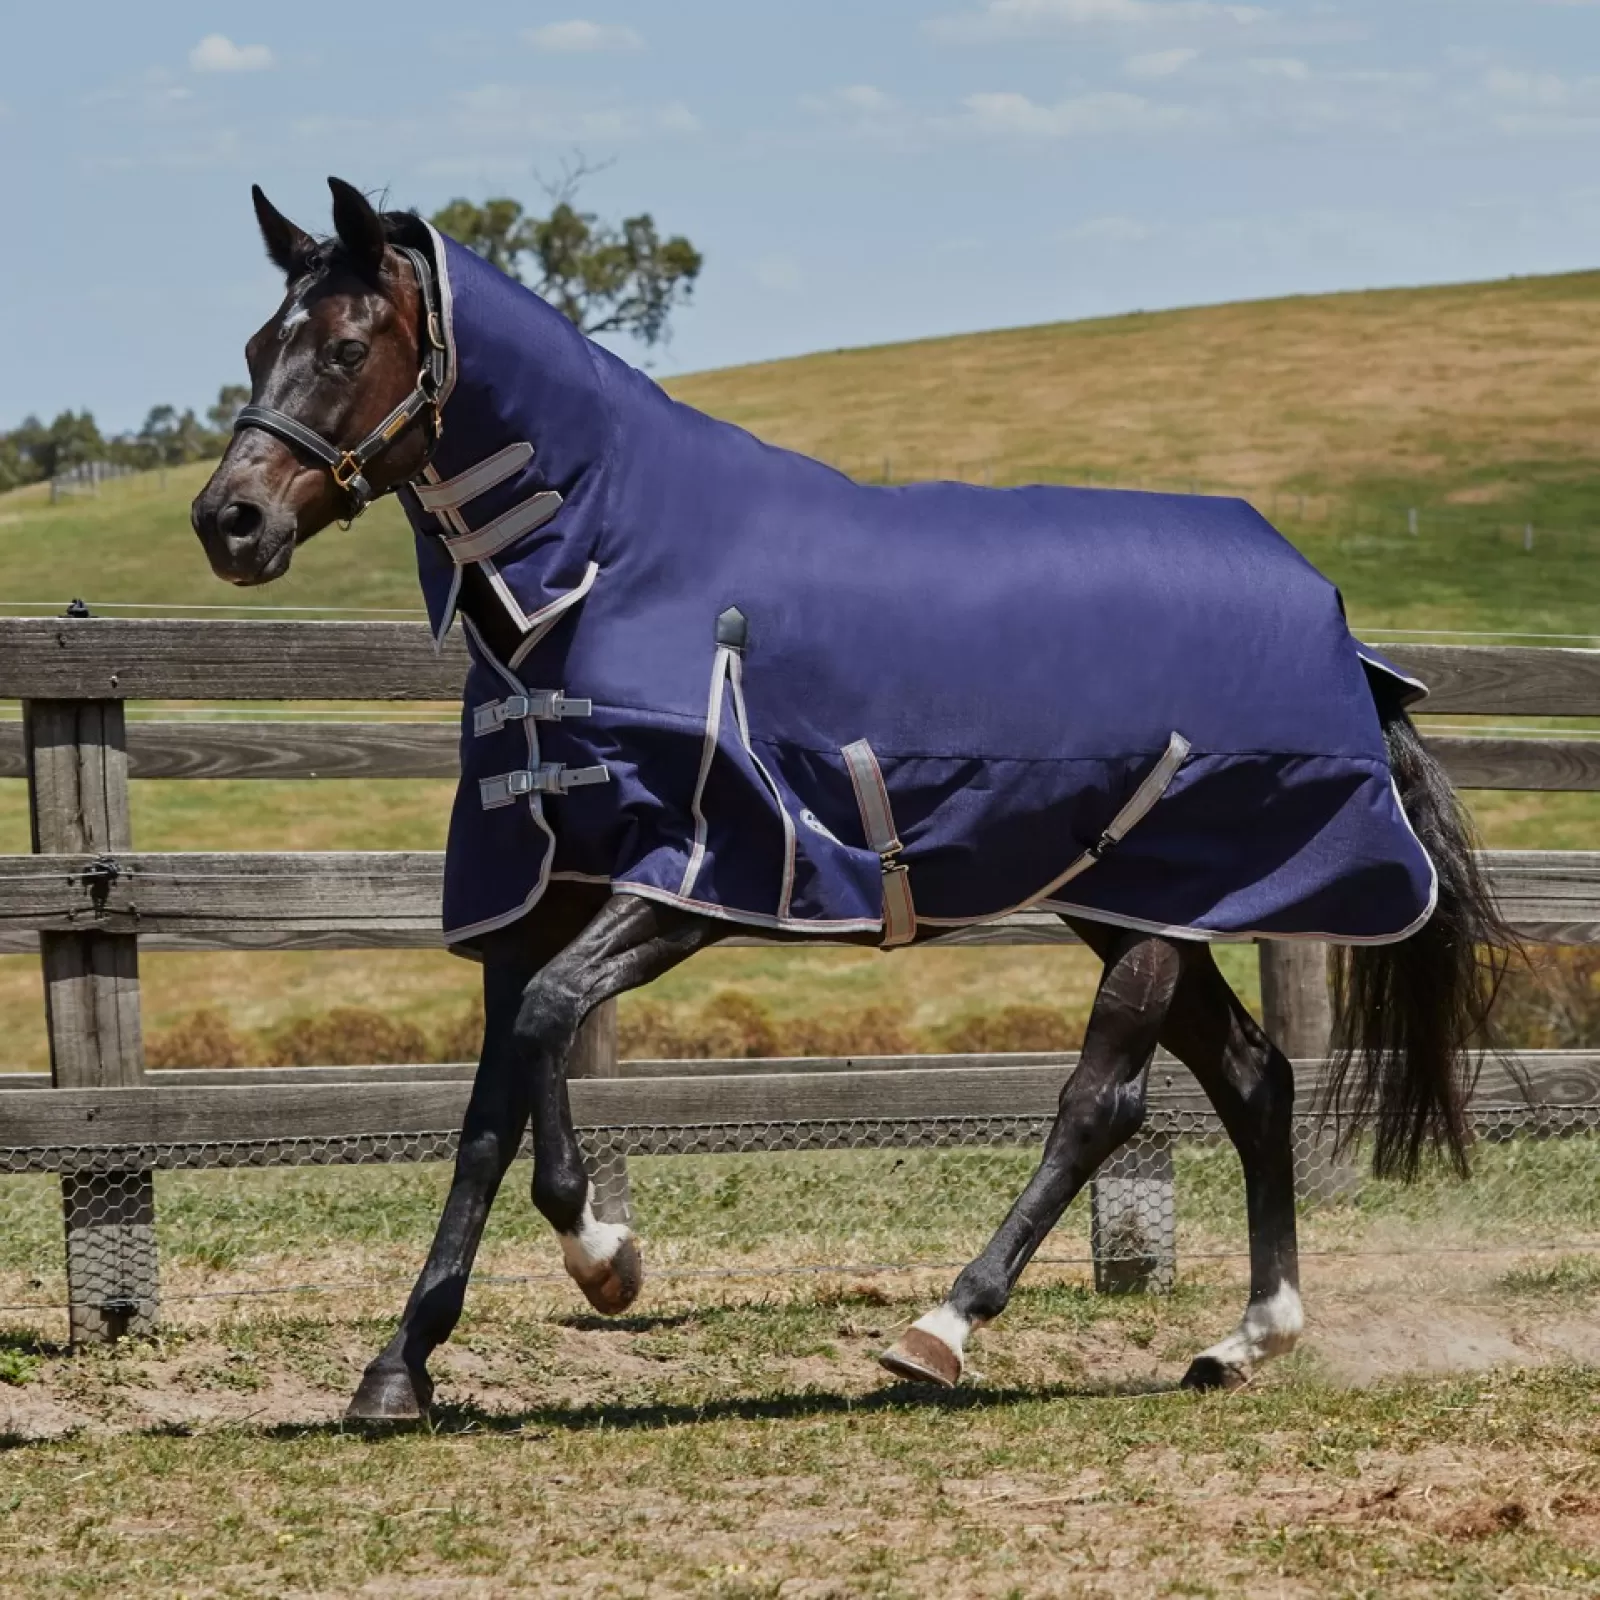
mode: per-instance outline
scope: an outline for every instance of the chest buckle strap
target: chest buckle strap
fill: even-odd
[[[592,716],[592,700],[585,698],[569,698],[560,690],[545,690],[523,695],[516,695],[475,708],[473,714],[474,735],[481,736],[496,732],[508,721],[529,719],[540,720],[557,720]]]
[[[483,809],[492,809],[511,804],[517,799],[532,793],[561,795],[575,788],[610,782],[610,771],[604,764],[575,768],[556,763],[544,763],[534,768],[518,770],[480,780],[480,796]]]

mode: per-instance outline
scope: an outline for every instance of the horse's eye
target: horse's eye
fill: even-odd
[[[347,339],[339,342],[335,347],[335,359],[341,366],[352,370],[358,367],[366,357],[368,346],[360,340]]]

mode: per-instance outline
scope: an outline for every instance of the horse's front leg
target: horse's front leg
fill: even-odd
[[[585,1167],[570,1108],[566,1065],[578,1030],[597,1005],[657,977],[726,933],[727,925],[633,896],[617,895],[574,943],[540,971],[526,987],[515,1025],[516,1039],[533,1073],[534,1204],[557,1232],[566,1268],[596,1311],[617,1315],[634,1302],[642,1286],[643,1266],[638,1242],[626,1224],[600,1220],[595,1216],[593,1187]]]
[[[449,1338],[459,1318],[474,1258],[498,1187],[518,1148],[529,1117],[530,1082],[515,1039],[515,1022],[530,975],[531,959],[486,961],[484,972],[485,1032],[480,1061],[463,1125],[451,1186],[426,1264],[412,1292],[394,1337],[366,1370],[346,1413],[351,1420],[414,1420],[426,1414],[434,1389],[426,1368],[430,1353]]]

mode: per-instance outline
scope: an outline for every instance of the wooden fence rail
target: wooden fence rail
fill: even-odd
[[[63,1187],[72,1337],[85,1341],[153,1325],[158,1295],[152,1170],[184,1147],[215,1146],[214,1163],[260,1162],[263,1144],[437,1133],[457,1126],[472,1069],[463,1066],[145,1073],[139,1029],[138,952],[143,949],[407,948],[437,944],[441,857],[427,852],[157,854],[135,849],[128,820],[130,779],[450,779],[458,769],[455,713],[467,659],[456,638],[437,651],[421,624],[67,619],[0,620],[0,697],[24,702],[23,722],[0,725],[0,778],[27,778],[34,854],[0,858],[0,953],[37,952],[44,966],[51,1074],[0,1077],[0,1166],[59,1170]],[[573,1108],[581,1128],[637,1132],[671,1130],[661,1149],[713,1148],[716,1125],[768,1124],[772,1148],[813,1148],[846,1121],[902,1125],[907,1142],[938,1142],[937,1124],[963,1118],[1048,1117],[1072,1057],[618,1064],[611,1011],[592,1019],[581,1039]],[[1433,687],[1429,711],[1453,716],[1600,718],[1600,650],[1398,646],[1387,653]],[[1528,939],[1600,943],[1600,850],[1593,852],[1490,852],[1485,859],[1503,910]],[[1600,738],[1448,729],[1427,736],[1460,787],[1600,791]],[[1301,1095],[1310,1107],[1328,1037],[1324,951],[1314,944],[1262,944],[1263,1003],[1271,1030],[1307,1063]],[[396,701],[430,709],[427,719],[192,721],[166,711],[149,720],[125,718],[126,701]],[[1600,1054],[1529,1058],[1542,1104],[1600,1106]],[[1120,1227],[1134,1190],[1171,1183],[1171,1145],[1156,1137],[1142,1166],[1108,1181],[1093,1197],[1096,1240]],[[947,935],[940,943],[1048,943],[1072,938],[1054,916],[1031,911]],[[1200,1092],[1180,1069],[1159,1067],[1151,1103],[1158,1120],[1203,1110]],[[1146,1283],[1170,1278],[1170,1237],[1135,1276]],[[124,1171],[87,1154],[121,1148]],[[625,1178],[603,1203],[626,1208]],[[1512,1096],[1514,1084],[1486,1082],[1482,1090]],[[1110,1263],[1097,1260],[1097,1279],[1111,1283]]]

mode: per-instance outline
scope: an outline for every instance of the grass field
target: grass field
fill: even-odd
[[[1593,1276],[1551,1291],[1508,1274],[1470,1305],[1459,1295],[1380,1324],[1384,1303],[1329,1288],[1320,1296],[1322,1338],[1241,1393],[1198,1399],[1170,1387],[1189,1354],[1237,1315],[1238,1286],[1201,1282],[1160,1303],[1102,1299],[1067,1281],[1025,1289],[982,1345],[987,1381],[946,1395],[883,1381],[870,1356],[926,1300],[927,1289],[839,1280],[795,1296],[670,1298],[610,1327],[507,1289],[486,1289],[435,1366],[454,1397],[425,1432],[395,1434],[342,1428],[338,1411],[388,1319],[347,1309],[328,1317],[255,1318],[69,1361],[24,1335],[0,1339],[0,1420],[54,1437],[0,1440],[0,1586],[27,1595],[552,1594],[856,1597],[983,1596],[1532,1596],[1593,1594],[1600,1585],[1600,1494],[1594,1369],[1562,1359],[1558,1339],[1537,1365],[1396,1375],[1366,1370],[1352,1389],[1344,1354],[1406,1337],[1424,1354],[1431,1338],[1516,1326],[1526,1342],[1597,1310]]]
[[[1250,494],[1344,587],[1355,624],[1372,632],[1427,628],[1592,634],[1600,614],[1599,404],[1590,377],[1600,346],[1600,272],[1445,288],[1315,297],[1123,317],[828,354],[674,380],[681,398],[871,477],[965,476],[1002,484],[1035,479],[1225,488]],[[300,555],[288,579],[263,591],[227,591],[211,577],[187,524],[187,503],[209,469],[197,466],[108,484],[99,497],[52,505],[39,487],[0,497],[0,610],[82,594],[95,603],[392,608],[418,609],[408,533],[392,503],[382,503],[350,531],[330,530]],[[1092,993],[1093,965],[1071,950],[902,955],[891,965],[867,954],[726,952],[703,957],[657,990],[658,1003],[687,1009],[723,987],[758,993],[780,1017],[814,1009],[820,986],[856,1005],[896,1006],[919,1027],[941,1026],[988,1005],[1040,1000],[1080,1014]],[[435,848],[441,843],[449,788],[439,784],[137,784],[134,839],[144,848]],[[249,1028],[343,1001],[376,1006],[431,1028],[463,1010],[475,983],[471,970],[441,955],[354,953],[332,956],[146,957],[146,1015],[157,1030],[199,1006],[222,1006]],[[1503,847],[1585,848],[1600,835],[1600,796],[1472,796],[1486,842]],[[30,959],[0,959],[0,1015],[9,1067],[39,1067],[45,1059],[38,977]],[[28,849],[22,786],[0,782],[0,852]],[[1422,507],[1420,537],[1405,534],[1405,508]],[[1517,531],[1530,520],[1541,530],[1529,555]],[[1230,969],[1250,988],[1247,952]]]
[[[1182,1255],[1179,1290],[1163,1298],[1095,1296],[1080,1265],[1036,1264],[1006,1315],[974,1343],[972,1380],[950,1395],[884,1380],[873,1355],[948,1284],[949,1272],[763,1274],[853,1249],[926,1262],[970,1249],[1030,1160],[1019,1151],[941,1152],[637,1160],[632,1169],[652,1275],[635,1313],[611,1323],[583,1312],[516,1172],[502,1194],[465,1320],[433,1364],[441,1399],[431,1428],[401,1433],[343,1428],[338,1416],[366,1361],[387,1336],[444,1178],[436,1166],[161,1175],[166,1330],[157,1340],[68,1357],[51,1313],[0,1316],[0,1591],[34,1595],[533,1594],[856,1596],[1586,1595],[1600,1587],[1600,1270],[1594,1257],[1534,1249],[1540,1234],[1575,1238],[1600,1220],[1576,1140],[1486,1149],[1484,1189],[1434,1180],[1404,1195],[1381,1185],[1304,1218],[1309,1251],[1386,1243],[1401,1256],[1309,1254],[1304,1267],[1310,1326],[1303,1348],[1236,1395],[1199,1399],[1173,1390],[1190,1356],[1234,1322],[1243,1296],[1240,1262]],[[54,1181],[0,1178],[0,1300],[55,1291],[60,1236]],[[1194,1147],[1179,1152],[1180,1248],[1242,1240],[1239,1174],[1230,1152]],[[227,1287],[258,1290],[311,1279],[346,1283],[337,1293],[235,1300],[202,1298]],[[1508,1223],[1492,1200],[1513,1167],[1525,1212]],[[1082,1258],[1082,1216],[1072,1215],[1051,1253]],[[718,1262],[748,1276],[671,1276]],[[1453,1254],[1442,1246],[1472,1238],[1495,1253]]]

